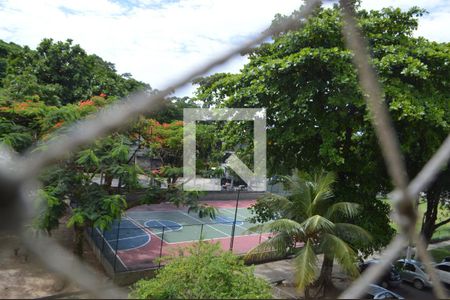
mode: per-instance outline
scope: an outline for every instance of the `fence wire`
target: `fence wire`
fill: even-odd
[[[96,248],[97,257],[109,272],[110,276],[121,273],[158,269],[164,266],[161,259],[168,255],[178,255],[180,244],[184,244],[186,247],[200,241],[218,243],[223,250],[232,252],[237,255],[242,256],[274,235],[272,233],[250,230],[255,224],[242,220],[219,222],[185,223],[184,221],[179,223],[175,222],[169,226],[158,224],[157,228],[128,216],[113,224],[109,230],[101,230],[95,227],[86,228],[86,238],[91,245]],[[256,257],[245,258],[248,263],[283,257],[272,251],[266,251],[260,260]]]
[[[257,37],[241,45],[235,49],[201,66],[177,80],[155,95],[141,94],[134,95],[100,112],[93,118],[80,122],[72,127],[68,133],[50,142],[40,146],[41,151],[31,151],[18,158],[4,149],[0,149],[0,229],[14,229],[21,234],[24,244],[45,263],[48,268],[65,276],[96,297],[108,298],[123,297],[123,290],[113,286],[105,288],[105,284],[97,279],[89,266],[78,260],[69,252],[47,237],[30,235],[23,228],[33,211],[33,202],[37,185],[35,179],[42,169],[56,163],[81,146],[86,145],[120,127],[125,126],[134,118],[144,113],[157,110],[166,96],[176,89],[181,87],[240,53],[244,53],[277,33],[299,28],[298,19],[291,18],[265,31]],[[416,202],[419,192],[424,191],[450,158],[450,135],[413,181],[409,181],[397,138],[388,110],[383,100],[383,93],[376,75],[371,65],[366,42],[357,25],[352,0],[340,0],[344,23],[343,34],[347,48],[353,52],[354,63],[358,72],[360,84],[366,96],[367,105],[372,115],[372,120],[387,167],[395,189],[390,195],[395,202],[396,221],[401,231],[392,241],[382,254],[382,263],[372,266],[342,294],[341,298],[358,298],[364,293],[369,284],[381,276],[386,268],[397,258],[399,252],[412,242],[416,244],[417,251],[433,281],[433,290],[437,298],[446,298],[445,292],[431,264],[431,259],[420,236],[415,230],[417,218],[417,207]],[[321,6],[321,0],[307,0],[297,17],[305,21],[317,7]]]

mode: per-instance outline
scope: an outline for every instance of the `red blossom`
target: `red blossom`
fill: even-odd
[[[19,109],[21,110],[25,109],[29,107],[29,104],[24,102],[23,103],[19,103],[18,106]]]
[[[100,93],[100,95],[99,96],[104,98],[108,96],[104,93]]]
[[[163,139],[157,136],[153,139],[157,142],[160,143],[164,142],[163,141]]]
[[[56,123],[53,127],[55,129],[61,127],[64,123],[64,121],[60,121]]]
[[[82,101],[79,102],[79,106],[81,107],[88,106],[92,106],[96,104],[91,100],[89,98],[88,100]]]

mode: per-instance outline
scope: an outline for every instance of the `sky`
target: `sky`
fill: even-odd
[[[268,27],[276,13],[289,14],[300,6],[301,1],[297,0],[75,0],[0,0],[0,39],[35,48],[43,38],[52,38],[56,40],[72,39],[89,53],[94,53],[108,61],[114,63],[119,73],[131,73],[134,78],[148,83],[154,88],[163,89],[194,67],[234,48],[241,43],[258,34]],[[362,7],[370,9],[377,9],[388,6],[396,6],[405,9],[415,5],[427,9],[430,13],[423,17],[416,35],[437,41],[450,42],[450,0],[362,0]],[[220,72],[238,72],[247,61],[245,57],[238,56],[225,64],[215,68],[211,73]],[[177,96],[191,96],[195,88],[190,85],[176,91]]]

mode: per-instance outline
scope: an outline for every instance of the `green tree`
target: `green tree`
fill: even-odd
[[[38,214],[33,223],[34,228],[46,231],[49,236],[51,236],[52,229],[59,227],[59,219],[65,214],[66,210],[66,205],[57,197],[55,192],[55,188],[50,186],[45,188],[38,191],[38,200],[40,200],[40,206],[38,210]]]
[[[7,44],[0,40],[0,99],[11,101],[21,101],[36,94],[48,104],[56,105],[79,102],[94,95],[104,94],[110,96],[123,97],[134,91],[143,90],[151,91],[151,87],[147,84],[133,79],[130,74],[118,74],[113,64],[105,61],[95,54],[89,55],[78,45],[74,45],[70,39],[56,42],[51,39],[43,39],[35,50],[13,44]]]
[[[221,250],[220,244],[211,244],[207,242],[200,242],[192,246],[180,250],[181,253],[165,258],[166,264],[164,268],[159,270],[155,278],[148,280],[140,280],[134,285],[130,294],[130,298],[145,299],[265,299],[272,298],[269,284],[262,279],[255,277],[253,273],[253,269],[244,265],[242,260],[230,252]]]
[[[161,123],[171,123],[183,119],[183,108],[194,108],[198,106],[194,103],[193,103],[191,98],[187,97],[181,97],[171,96],[166,99],[162,104],[159,110],[157,111],[146,114],[146,118],[154,119]],[[155,93],[157,92],[155,89]]]
[[[31,143],[32,139],[32,135],[29,131],[27,127],[15,123],[15,122],[2,117],[0,117],[0,142],[10,147],[19,150],[17,151],[22,151],[29,147]]]
[[[296,268],[296,282],[299,289],[304,290],[308,298],[310,289],[314,287],[317,293],[322,291],[327,292],[333,287],[331,277],[335,259],[343,269],[353,277],[359,274],[356,265],[357,252],[354,246],[368,242],[371,238],[367,231],[356,225],[345,222],[352,220],[359,212],[359,205],[351,202],[336,201],[333,197],[332,186],[335,181],[335,176],[331,173],[322,173],[312,176],[295,170],[291,176],[284,176],[283,180],[289,196],[284,196],[269,194],[258,200],[251,208],[256,215],[256,221],[274,221],[251,228],[252,231],[259,231],[270,232],[275,235],[247,253],[248,258],[255,255],[267,255],[268,251],[274,251],[279,254],[285,255],[293,252],[297,254],[294,260]],[[318,254],[323,254],[323,261],[320,272],[318,272]],[[300,242],[304,246],[298,252],[296,248]]]
[[[336,198],[342,201],[358,202],[370,218],[358,217],[356,222],[372,234],[374,238],[372,244],[362,250],[368,253],[386,245],[391,239],[393,232],[388,225],[390,208],[377,199],[377,195],[384,194],[393,189],[389,179],[352,62],[352,53],[345,47],[342,36],[342,19],[338,6],[331,8],[319,8],[301,29],[285,32],[273,37],[273,42],[260,45],[249,53],[249,63],[237,74],[216,74],[198,82],[197,99],[207,105],[231,107],[267,107],[268,166],[270,174],[287,174],[292,167],[309,171],[317,166],[335,172],[338,178],[335,190]],[[393,8],[371,11],[357,10],[358,22],[369,41],[372,59],[385,93],[385,99],[393,118],[410,176],[414,176],[437,149],[449,132],[450,108],[448,82],[450,74],[450,44],[432,42],[420,37],[412,37],[423,10],[416,8],[405,11]],[[443,184],[433,185],[427,193],[427,198],[442,199],[429,202],[425,223],[429,218],[431,233],[435,225],[433,217],[449,186],[445,185],[449,170],[448,165],[444,170]],[[283,21],[284,16],[278,16],[275,22]],[[244,130],[235,129],[242,135]]]
[[[0,41],[0,89],[2,86],[2,79],[6,76],[7,72],[8,62],[8,58],[11,53],[19,51],[21,47],[13,43],[7,43],[1,40]]]
[[[127,205],[123,192],[138,187],[137,175],[143,172],[139,167],[131,162],[132,153],[130,149],[133,143],[132,139],[136,137],[136,127],[132,126],[128,131],[116,132],[75,153],[55,166],[45,171],[41,176],[44,187],[39,194],[42,204],[40,211],[34,223],[34,227],[50,232],[59,226],[59,219],[67,212],[64,200],[71,205],[71,214],[67,225],[74,228],[74,251],[81,256],[83,252],[83,236],[85,227],[94,226],[103,229],[108,228],[114,219],[120,218]],[[92,97],[91,99],[81,102],[77,105],[70,104],[60,107],[45,106],[41,101],[34,102],[14,103],[2,111],[27,128],[33,129],[34,133],[29,135],[34,139],[50,140],[58,137],[65,132],[70,124],[96,111],[109,102],[102,97]],[[8,132],[2,140],[17,142],[22,140],[17,137],[20,132]],[[45,147],[38,142],[38,146],[34,151],[45,151]],[[118,179],[118,184],[113,186],[113,179]],[[19,151],[19,145],[13,145]]]
[[[137,183],[137,175],[140,171],[137,166],[129,164],[129,148],[124,142],[124,137],[116,134],[100,140],[90,147],[80,151],[57,166],[48,170],[41,177],[42,182],[51,193],[47,194],[47,206],[42,210],[41,217],[35,222],[36,226],[49,232],[59,226],[59,222],[55,221],[61,217],[59,206],[65,198],[70,202],[72,212],[66,226],[74,228],[74,252],[81,257],[83,253],[83,235],[86,227],[96,227],[103,230],[109,228],[114,219],[120,218],[127,205],[125,197],[121,192],[122,185],[135,187]],[[113,179],[118,179],[118,187],[112,185]],[[103,182],[97,182],[103,177]]]
[[[68,224],[75,229],[74,251],[80,255],[83,251],[83,231],[86,226],[95,226],[101,228],[107,228],[113,220],[120,217],[122,212],[128,205],[124,200],[124,194],[140,187],[137,176],[143,172],[133,159],[138,150],[145,146],[153,148],[152,155],[158,151],[174,165],[165,167],[162,173],[174,183],[182,174],[180,155],[181,157],[182,122],[178,121],[162,125],[156,121],[142,117],[127,128],[96,141],[91,145],[71,154],[67,159],[60,161],[58,165],[45,171],[40,178],[44,185],[38,197],[41,201],[38,215],[33,224],[38,229],[45,230],[48,234],[59,225],[59,220],[67,211],[65,202],[70,204],[72,208]],[[104,97],[96,96],[78,103],[59,106],[48,105],[37,96],[22,102],[16,101],[9,101],[0,106],[0,141],[18,152],[25,151],[34,145],[37,151],[45,151],[47,146],[41,142],[59,138],[74,123],[96,112],[103,107],[114,102],[117,98],[104,95]],[[172,188],[169,199],[176,204],[188,206],[202,216],[207,215],[214,217],[216,212],[213,207],[199,203],[197,194],[183,191],[177,188]],[[157,129],[153,131],[151,124],[157,124]],[[139,200],[130,204],[137,205]],[[117,184],[113,184],[113,180],[117,180]]]
[[[32,99],[22,102],[10,102],[4,106],[0,106],[0,141],[18,152],[22,152],[30,147],[45,133],[41,123],[47,113],[50,113],[56,107],[46,106],[38,97],[33,100]],[[55,122],[45,129],[48,130],[57,123]]]

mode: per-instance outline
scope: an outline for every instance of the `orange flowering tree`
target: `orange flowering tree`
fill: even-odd
[[[100,228],[106,228],[126,207],[125,198],[121,189],[129,189],[138,186],[137,175],[142,172],[137,165],[130,164],[130,148],[133,143],[133,131],[116,132],[107,137],[98,140],[92,145],[72,154],[70,158],[62,161],[56,166],[44,171],[40,178],[43,183],[43,187],[38,194],[42,205],[34,224],[37,228],[44,229],[49,233],[59,225],[59,218],[66,212],[62,199],[69,198],[73,209],[68,224],[75,229],[75,252],[81,255],[83,246],[82,236],[85,226],[96,226]],[[50,140],[64,133],[69,125],[97,111],[108,103],[112,102],[114,98],[107,99],[100,96],[94,96],[74,104],[68,104],[60,107],[47,105],[38,98],[19,102],[10,102],[0,108],[0,142],[8,145],[13,149],[20,152],[35,145],[37,151],[41,150],[40,145],[42,141]],[[118,183],[113,184],[113,179],[118,179]]]
[[[179,205],[185,205],[202,215],[215,216],[214,209],[198,204],[199,194],[184,192],[180,186],[176,184],[178,178],[182,176],[183,122],[178,120],[164,123],[143,116],[127,129],[115,132],[76,152],[56,166],[45,171],[41,176],[43,187],[39,194],[43,203],[38,216],[33,224],[49,233],[59,225],[59,219],[66,212],[62,199],[70,199],[72,210],[68,225],[75,229],[75,252],[82,255],[83,243],[82,234],[86,226],[108,227],[114,219],[118,218],[127,205],[124,194],[137,188],[142,188],[139,184],[138,175],[145,172],[132,160],[138,149],[147,148],[149,157],[160,158],[164,167],[149,175],[168,182],[170,188],[164,192],[164,199]],[[16,101],[9,102],[0,107],[0,141],[8,145],[19,152],[33,146],[40,150],[42,141],[48,141],[57,137],[68,129],[70,125],[93,114],[106,105],[113,102],[115,98],[102,94],[62,106],[47,105],[37,97],[20,102]],[[211,141],[208,147],[199,146],[200,152],[211,151],[217,143],[212,134],[214,130],[203,124],[198,129],[200,146],[205,141]],[[207,156],[200,154],[201,159]]]

